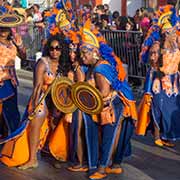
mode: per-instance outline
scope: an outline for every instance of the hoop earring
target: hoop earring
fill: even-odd
[[[96,54],[98,53],[93,53],[93,58],[97,60],[99,60],[100,59],[98,55]]]

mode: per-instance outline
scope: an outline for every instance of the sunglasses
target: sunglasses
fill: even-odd
[[[55,51],[53,50],[60,51],[62,48],[58,46],[53,47],[52,45],[49,49],[51,51]]]

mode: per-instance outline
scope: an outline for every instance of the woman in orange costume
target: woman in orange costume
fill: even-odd
[[[50,132],[49,147],[50,151],[56,159],[60,159],[67,160],[67,148],[68,134],[65,132],[68,132],[68,124],[63,120],[64,114],[60,112],[55,108],[49,95],[43,100],[38,108],[36,108],[40,100],[46,91],[48,87],[52,84],[57,75],[67,75],[67,73],[63,65],[62,66],[63,61],[68,61],[67,58],[68,53],[65,53],[67,49],[65,44],[63,35],[59,35],[55,36],[51,36],[48,40],[46,48],[46,56],[42,57],[38,62],[35,69],[35,75],[33,92],[28,106],[28,115],[33,114],[32,118],[29,123],[28,127],[24,133],[15,143],[15,148],[12,157],[12,162],[10,158],[6,157],[5,155],[9,154],[9,149],[10,143],[5,145],[2,151],[3,156],[1,159],[2,162],[9,166],[15,166],[22,165],[18,168],[23,169],[33,168],[38,166],[37,155],[38,148],[42,148],[46,140],[47,135]],[[53,120],[56,119],[60,120],[56,128],[51,132],[50,129],[48,120]],[[22,151],[19,149],[24,149],[27,151],[23,154],[21,154],[22,160],[17,159],[13,156],[18,152],[15,151]],[[59,138],[61,135],[61,141],[57,141],[57,137]],[[24,142],[25,147],[22,146]]]

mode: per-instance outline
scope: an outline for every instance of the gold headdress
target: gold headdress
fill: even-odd
[[[172,26],[172,25],[170,21],[170,17],[172,14],[172,12],[170,11],[161,15],[158,21],[158,26],[160,26],[162,30],[168,29],[173,27]]]
[[[85,47],[94,47],[99,48],[99,43],[97,38],[91,30],[91,23],[90,19],[88,19],[81,30],[82,45],[80,46]]]
[[[83,28],[82,42],[83,46],[87,45],[85,46],[90,46],[94,47],[99,48],[99,43],[96,37],[89,29]]]
[[[60,29],[66,28],[68,25],[70,28],[70,22],[67,18],[67,16],[64,10],[62,9],[60,9],[56,17],[56,21],[57,25]]]
[[[167,6],[160,7],[158,11],[156,13],[157,17],[158,15],[158,20],[157,24],[160,28],[161,30],[165,31],[169,29],[174,28],[177,24],[179,20],[175,7],[174,7],[171,5],[165,5]]]
[[[161,35],[162,34],[166,32],[176,32],[178,35],[180,31],[178,27],[179,23],[179,18],[178,18],[176,10],[174,6],[170,5],[166,5],[159,8],[159,10],[154,14],[156,15],[153,21],[155,21],[149,29],[146,37],[142,45],[142,47],[140,55],[140,60],[145,63],[147,63],[149,58],[149,50],[153,43],[157,41],[160,41]]]
[[[56,5],[51,11],[45,13],[45,16],[48,17],[48,30],[51,35],[54,35],[59,33],[63,30],[65,30],[69,31],[69,30],[72,26],[72,20],[73,14],[72,16],[73,11],[72,9],[71,2],[68,0],[66,2],[66,3],[62,0],[60,0]]]

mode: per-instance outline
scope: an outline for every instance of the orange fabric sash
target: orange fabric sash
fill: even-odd
[[[136,130],[136,134],[139,135],[145,135],[146,131],[146,129],[150,121],[150,117],[149,115],[151,104],[152,99],[150,94],[145,94],[142,99],[138,108],[138,120]]]
[[[12,167],[21,165],[28,161],[29,157],[28,135],[29,133],[29,125],[28,127],[22,135],[16,139],[12,140],[8,142],[4,145],[2,150],[1,153],[3,155],[0,159],[0,161],[9,167]],[[50,151],[52,154],[56,159],[60,159],[66,161],[68,156],[68,136],[69,128],[68,123],[64,122],[63,119],[61,119],[56,129],[52,133],[50,137],[49,144]],[[39,149],[42,149],[47,139],[49,133],[49,129],[48,120],[47,118],[41,128],[40,137]]]
[[[120,91],[119,93],[120,97],[124,105],[124,109],[123,114],[124,117],[131,117],[133,120],[137,120],[138,118],[136,105],[136,101],[134,101],[127,99]]]

